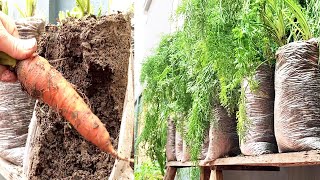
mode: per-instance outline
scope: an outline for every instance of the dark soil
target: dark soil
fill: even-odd
[[[130,49],[131,35],[131,25],[129,20],[122,14],[118,14],[99,18],[92,17],[87,17],[81,20],[69,20],[61,27],[57,28],[52,32],[48,32],[42,36],[39,46],[39,54],[49,60],[50,63],[61,72],[68,81],[72,83],[79,93],[91,107],[93,111],[105,125],[110,134],[113,144],[117,149],[117,144],[121,121],[122,109],[125,96],[127,81],[127,72]],[[31,179],[105,179],[111,172],[115,159],[108,154],[103,152],[82,138],[71,126],[71,125],[41,101],[37,106],[37,116],[41,134],[34,145],[38,152],[34,158],[31,173]]]

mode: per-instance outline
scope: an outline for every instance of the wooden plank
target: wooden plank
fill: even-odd
[[[220,165],[215,167],[217,168],[215,169],[222,170],[234,170],[251,171],[280,171],[280,167],[268,166],[251,166],[235,165]]]
[[[211,171],[210,167],[201,167],[200,170],[200,180],[209,180],[210,178]]]
[[[216,168],[220,170],[239,170],[256,171],[279,171],[280,169],[279,167],[275,166],[256,166],[238,165],[219,165],[215,164]],[[167,163],[167,166],[175,167],[179,168],[192,167],[197,166],[191,162],[184,162],[186,163],[180,162],[172,161]],[[200,166],[203,167],[210,167],[210,165],[205,165],[207,166]]]
[[[0,159],[0,174],[7,180],[23,180],[27,179],[23,176],[22,167],[14,165],[7,161],[1,158]]]
[[[223,180],[223,172],[222,171],[217,169],[213,169],[212,171],[211,169],[210,180]]]
[[[128,76],[128,81],[125,99],[122,117],[120,131],[118,147],[118,153],[124,156],[125,157],[130,158],[132,150],[134,134],[133,130],[134,128],[134,93],[133,70],[133,53],[131,50],[130,59],[129,57]],[[134,179],[134,174],[133,170],[130,166],[129,162],[122,161],[116,160],[113,168],[111,173],[109,177],[109,180],[121,179]]]
[[[318,150],[314,150],[310,151],[296,152],[289,153],[285,153],[269,154],[257,156],[241,156],[224,158],[220,158],[214,161],[208,163],[204,166],[220,166],[224,165],[229,166],[229,165],[248,166],[271,166],[282,167],[301,166],[305,166],[320,165],[320,151]],[[174,162],[169,162],[168,161],[167,166],[181,167],[185,167],[196,166],[191,162],[183,162],[185,163],[180,162],[172,161]]]
[[[164,180],[174,180],[176,175],[177,169],[176,167],[171,167],[167,166],[166,171],[166,173],[164,177]]]
[[[312,151],[295,152],[291,153],[285,153],[269,154],[257,156],[247,156],[239,157],[221,158],[208,164],[210,165],[240,165],[261,166],[275,166],[282,167],[299,166],[320,165],[320,151],[318,150],[314,150]]]
[[[196,166],[196,164],[192,164],[194,163],[187,161],[189,162],[174,161],[170,161],[168,162],[167,162],[166,166],[176,167],[180,167],[178,168],[183,167],[191,167]]]

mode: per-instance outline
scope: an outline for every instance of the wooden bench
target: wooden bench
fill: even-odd
[[[204,166],[200,166],[200,180],[223,180],[223,170],[235,170],[258,171],[279,171],[281,167],[306,166],[320,165],[320,150],[313,150],[311,151],[307,151],[286,153],[268,154],[257,156],[240,156],[234,157],[220,158],[214,161],[210,162]],[[193,167],[197,165],[192,162],[183,162],[171,161],[166,164],[167,170],[164,180],[174,180],[176,174],[177,168]]]

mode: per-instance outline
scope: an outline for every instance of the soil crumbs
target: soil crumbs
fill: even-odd
[[[43,35],[39,44],[39,54],[49,60],[52,65],[63,74],[66,79],[74,85],[78,92],[90,106],[93,111],[105,125],[111,136],[112,142],[116,149],[120,129],[122,110],[126,91],[127,81],[128,60],[130,55],[131,27],[130,21],[122,13],[98,18],[92,16],[86,17],[80,20],[74,19],[70,19],[55,31],[47,33]],[[61,117],[52,109],[40,101],[36,108],[38,123],[40,126],[40,135],[33,146],[37,150],[36,154],[33,158],[33,163],[31,168],[30,179],[84,179],[88,180],[92,179],[106,179],[111,172],[115,159],[108,154],[101,151],[93,145],[82,138],[71,125]]]

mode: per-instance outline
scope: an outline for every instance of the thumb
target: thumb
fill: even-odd
[[[12,57],[19,60],[23,60],[28,58],[29,57],[36,51],[37,47],[36,39],[35,38],[26,40],[17,38],[8,33],[5,29],[4,31],[0,26],[0,51],[2,51],[6,53]]]

